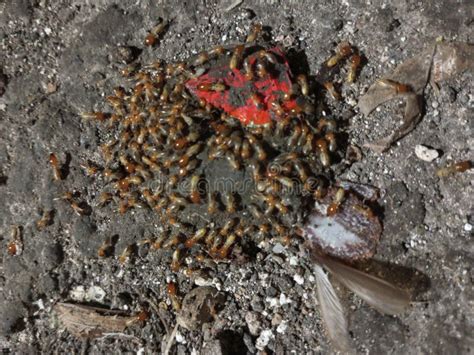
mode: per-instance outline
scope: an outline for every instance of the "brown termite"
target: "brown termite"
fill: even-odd
[[[341,99],[341,95],[340,94],[336,89],[333,83],[328,81],[329,82],[324,82],[323,85],[333,99],[338,101]]]
[[[113,247],[113,242],[111,237],[109,236],[107,237],[106,237],[104,241],[97,251],[97,255],[101,258],[109,257],[111,254]]]
[[[132,255],[135,249],[134,245],[132,244],[133,245],[129,245],[126,247],[118,258],[120,264],[123,265],[129,262]]]
[[[181,250],[182,249],[179,248],[175,249],[172,255],[171,270],[174,272],[178,272],[180,268],[181,264],[181,259],[182,255]]]
[[[250,95],[250,101],[251,101],[253,105],[259,109],[263,109],[264,106],[263,105],[262,99],[257,93],[253,93],[255,94]]]
[[[269,73],[267,68],[265,64],[260,61],[258,61],[255,66],[255,71],[258,77],[261,78],[265,78]]]
[[[208,229],[206,228],[200,228],[200,229],[196,231],[194,235],[190,238],[187,239],[184,245],[185,245],[185,247],[189,249],[193,247],[196,243],[198,243],[203,240],[206,236],[208,232]]]
[[[253,65],[251,62],[252,57],[251,56],[247,56],[243,62],[243,68],[245,75],[246,80],[249,81],[250,81],[254,79],[254,72]]]
[[[68,201],[71,207],[77,215],[81,216],[86,215],[90,212],[86,205],[83,203],[78,203],[74,198],[74,194],[71,192],[66,192],[59,198]]]
[[[228,192],[224,194],[224,202],[226,210],[229,213],[235,213],[237,208],[236,201],[233,193],[232,192]]]
[[[447,177],[454,174],[458,173],[465,172],[465,171],[473,168],[473,164],[472,161],[466,160],[467,161],[463,161],[455,163],[439,169],[435,172],[438,177]]]
[[[223,259],[228,257],[228,255],[232,246],[233,246],[237,239],[237,235],[232,233],[226,238],[224,243],[218,252],[218,256]]]
[[[360,66],[361,62],[361,56],[358,54],[353,54],[350,58],[350,66],[347,78],[348,83],[352,83],[356,80],[357,72]]]
[[[53,211],[51,210],[47,210],[49,211],[45,211],[40,219],[36,221],[36,226],[38,230],[42,230],[46,227],[52,224],[53,216]]]
[[[99,167],[96,165],[92,163],[86,163],[88,164],[83,164],[79,165],[84,169],[86,175],[90,177],[96,175],[99,171]]]
[[[86,120],[92,119],[102,122],[100,121],[104,121],[109,117],[106,113],[102,112],[84,112],[80,114],[81,117]]]
[[[190,195],[189,197],[192,203],[197,204],[201,203],[201,197],[199,189],[199,184],[201,177],[198,175],[194,175],[191,177],[190,188]]]
[[[23,242],[21,232],[21,230],[19,226],[12,226],[10,236],[10,240],[7,245],[7,251],[10,256],[18,256],[22,254],[23,250]]]
[[[220,235],[224,236],[228,235],[231,229],[237,225],[239,221],[238,218],[232,218],[227,221],[219,232]]]
[[[239,161],[236,156],[233,152],[228,151],[225,155],[226,159],[229,163],[233,170],[240,170],[241,166]]]
[[[62,170],[58,159],[54,153],[50,153],[49,158],[49,162],[53,170],[53,174],[54,180],[59,181],[57,180],[62,180],[63,178]]]
[[[208,62],[210,57],[208,52],[204,51],[203,53],[202,51],[192,63],[193,66],[198,66],[202,65],[207,62]]]
[[[397,94],[400,94],[412,92],[412,88],[408,85],[397,82],[390,79],[381,79],[377,81],[379,82],[378,83],[386,87],[389,87],[394,89]]]
[[[154,46],[157,42],[159,37],[163,32],[166,28],[168,23],[164,20],[160,20],[160,22],[154,27],[152,29],[149,33],[145,38],[144,43],[147,46]]]
[[[255,42],[257,39],[262,30],[262,25],[259,23],[254,23],[246,39],[246,43],[248,43]]]
[[[226,90],[227,88],[227,87],[224,83],[218,82],[217,83],[213,83],[201,84],[197,86],[197,89],[201,91],[212,91],[221,92]]]
[[[319,157],[320,161],[323,166],[323,167],[327,167],[331,164],[330,160],[328,144],[327,140],[323,138],[321,138],[315,141],[317,142],[315,143],[319,153]]]
[[[300,86],[301,90],[301,92],[304,96],[308,96],[309,92],[309,86],[307,77],[303,74],[301,74],[297,76],[297,82]]]
[[[328,143],[328,148],[330,152],[335,152],[337,149],[337,144],[336,137],[334,132],[327,132],[324,138]]]
[[[343,59],[347,57],[354,52],[349,42],[344,41],[346,42],[342,42],[337,46],[336,51],[336,53],[328,60],[326,64],[328,67],[332,67],[336,65]]]
[[[248,159],[251,155],[251,147],[249,141],[246,139],[244,139],[242,143],[241,152],[241,157],[244,161]]]
[[[208,191],[207,198],[208,205],[207,210],[209,214],[213,214],[217,212],[219,207],[218,208],[218,203],[216,197],[216,193],[211,191]]]
[[[335,194],[334,199],[334,200],[328,207],[326,213],[327,216],[334,216],[339,210],[339,208],[344,199],[345,195],[345,191],[343,188],[339,188]]]
[[[180,311],[181,307],[181,305],[177,295],[178,295],[177,291],[177,287],[175,283],[173,282],[169,282],[167,285],[167,291],[168,297],[169,297],[173,308],[176,312]]]
[[[235,48],[229,63],[229,68],[232,70],[238,69],[242,60],[242,58],[245,47],[244,45],[239,45],[235,47]]]

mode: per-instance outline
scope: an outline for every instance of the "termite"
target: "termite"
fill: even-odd
[[[246,39],[246,43],[248,43],[255,42],[258,36],[261,33],[262,29],[262,25],[259,23],[257,23],[252,26],[251,30],[248,35]]]
[[[350,55],[353,51],[351,46],[348,42],[344,41],[346,42],[342,42],[337,46],[336,51],[336,53],[328,60],[326,64],[328,67],[332,67],[336,65],[343,59]]]
[[[326,213],[327,216],[334,216],[339,210],[339,208],[344,199],[345,195],[345,191],[343,188],[339,188],[335,194],[333,202],[328,206]]]
[[[318,148],[320,161],[323,166],[324,167],[328,167],[330,164],[330,158],[329,154],[328,143],[324,138],[319,138],[321,139],[316,140],[316,147]]]
[[[190,188],[190,197],[189,197],[192,203],[197,204],[201,203],[201,196],[199,190],[199,185],[200,179],[201,179],[199,175],[194,175],[191,177]]]
[[[7,251],[9,255],[14,256],[18,256],[22,254],[23,250],[23,242],[21,234],[21,230],[19,226],[15,226],[11,227],[10,240],[7,246]]]
[[[118,259],[120,264],[123,265],[128,262],[129,262],[131,256],[134,250],[134,246],[132,245],[128,245],[123,251],[119,257]]]
[[[230,249],[234,243],[235,243],[237,238],[236,234],[230,234],[225,240],[224,244],[218,252],[219,257],[223,259],[227,257],[229,253]]]
[[[323,85],[329,93],[333,99],[338,101],[339,100],[341,99],[341,96],[339,92],[337,92],[333,83],[328,81],[328,82],[323,83]]]
[[[358,69],[360,66],[361,61],[361,57],[359,54],[355,54],[350,57],[350,68],[348,73],[347,80],[349,83],[353,83],[355,81]]]
[[[393,88],[397,94],[401,94],[411,92],[412,90],[410,86],[408,85],[397,82],[390,79],[381,79],[377,82],[383,86]]]
[[[177,294],[177,288],[175,283],[173,282],[169,282],[167,285],[167,293],[171,301],[172,306],[175,311],[180,311],[181,307],[181,305],[178,299]]]
[[[452,164],[446,167],[441,168],[436,171],[436,175],[439,177],[447,177],[456,173],[458,173],[463,172],[472,168],[473,168],[473,164],[471,161],[465,160],[467,161],[463,161]]]
[[[234,195],[232,192],[228,192],[224,194],[224,204],[225,202],[226,211],[229,213],[235,213],[236,211],[236,203]]]
[[[113,246],[112,238],[110,237],[106,237],[106,238],[102,244],[99,248],[97,252],[97,253],[100,258],[104,258],[110,256],[111,250]]]
[[[38,230],[43,230],[44,228],[52,223],[53,213],[52,209],[48,211],[45,211],[40,219],[36,221],[36,226]]]
[[[297,81],[301,88],[301,91],[304,96],[308,96],[309,92],[309,86],[308,81],[306,75],[302,74],[301,74],[297,76]]]
[[[206,228],[202,228],[198,230],[197,230],[195,234],[190,238],[187,239],[184,245],[185,245],[185,247],[189,249],[193,247],[196,243],[198,243],[207,235],[208,231],[208,229]]]
[[[62,173],[60,164],[55,154],[53,153],[52,152],[49,156],[49,162],[53,170],[53,172],[54,180],[58,181],[63,179],[63,175]]]
[[[160,22],[154,27],[152,29],[149,33],[145,38],[144,43],[147,46],[153,46],[157,43],[158,39],[158,38],[165,29],[167,25],[167,21],[160,20]]]
[[[233,53],[229,64],[229,68],[232,70],[238,69],[242,58],[245,47],[244,45],[240,45],[236,46]]]

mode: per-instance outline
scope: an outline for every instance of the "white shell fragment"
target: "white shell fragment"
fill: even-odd
[[[415,146],[415,155],[420,159],[427,162],[430,162],[434,160],[439,157],[439,154],[437,150],[419,144]]]

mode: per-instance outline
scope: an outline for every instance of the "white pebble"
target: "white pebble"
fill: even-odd
[[[295,282],[299,285],[303,285],[304,284],[304,280],[303,276],[299,275],[300,274],[295,274],[293,278]]]
[[[293,301],[289,298],[283,293],[281,293],[280,296],[279,301],[280,305],[283,305],[288,304],[292,302]]]
[[[466,223],[464,226],[464,230],[467,232],[471,232],[473,228],[473,227],[470,223]]]
[[[294,266],[298,265],[298,258],[295,256],[291,256],[289,259],[289,261],[290,265]]]
[[[415,148],[415,155],[420,159],[424,161],[430,162],[437,158],[439,155],[438,151],[434,149],[429,148],[423,145],[416,145]]]
[[[285,251],[285,247],[281,244],[280,243],[276,243],[273,248],[273,250],[272,248],[273,253],[278,254],[280,254],[284,252]]]
[[[183,335],[179,332],[177,332],[175,338],[177,343],[186,344],[186,340]]]
[[[268,329],[264,330],[263,330],[258,338],[257,337],[256,343],[255,345],[258,350],[262,350],[263,351],[270,341],[270,340],[274,338],[274,336],[272,330]]]
[[[276,330],[277,332],[281,334],[285,333],[288,327],[288,321],[282,321],[278,326]]]

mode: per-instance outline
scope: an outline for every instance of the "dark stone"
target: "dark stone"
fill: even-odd
[[[344,23],[342,19],[337,19],[333,21],[332,28],[334,31],[338,31],[342,30]]]
[[[255,354],[257,351],[256,346],[255,348],[254,342],[250,334],[246,333],[244,333],[243,337],[243,341],[248,350],[248,353]]]
[[[254,297],[251,302],[251,304],[250,304],[252,309],[257,312],[262,312],[264,309],[264,305],[260,298],[256,297]]]
[[[278,293],[278,292],[274,287],[270,286],[271,287],[266,288],[266,292],[265,290],[266,296],[271,297],[276,297]]]
[[[141,51],[139,48],[132,46],[118,46],[112,53],[111,57],[111,61],[121,63],[119,62],[128,64],[132,62],[140,55]]]
[[[400,21],[397,19],[393,19],[387,26],[386,31],[389,32],[390,32],[397,28],[401,25]]]
[[[8,79],[6,75],[4,74],[2,69],[0,67],[0,98],[5,93],[8,82]]]

